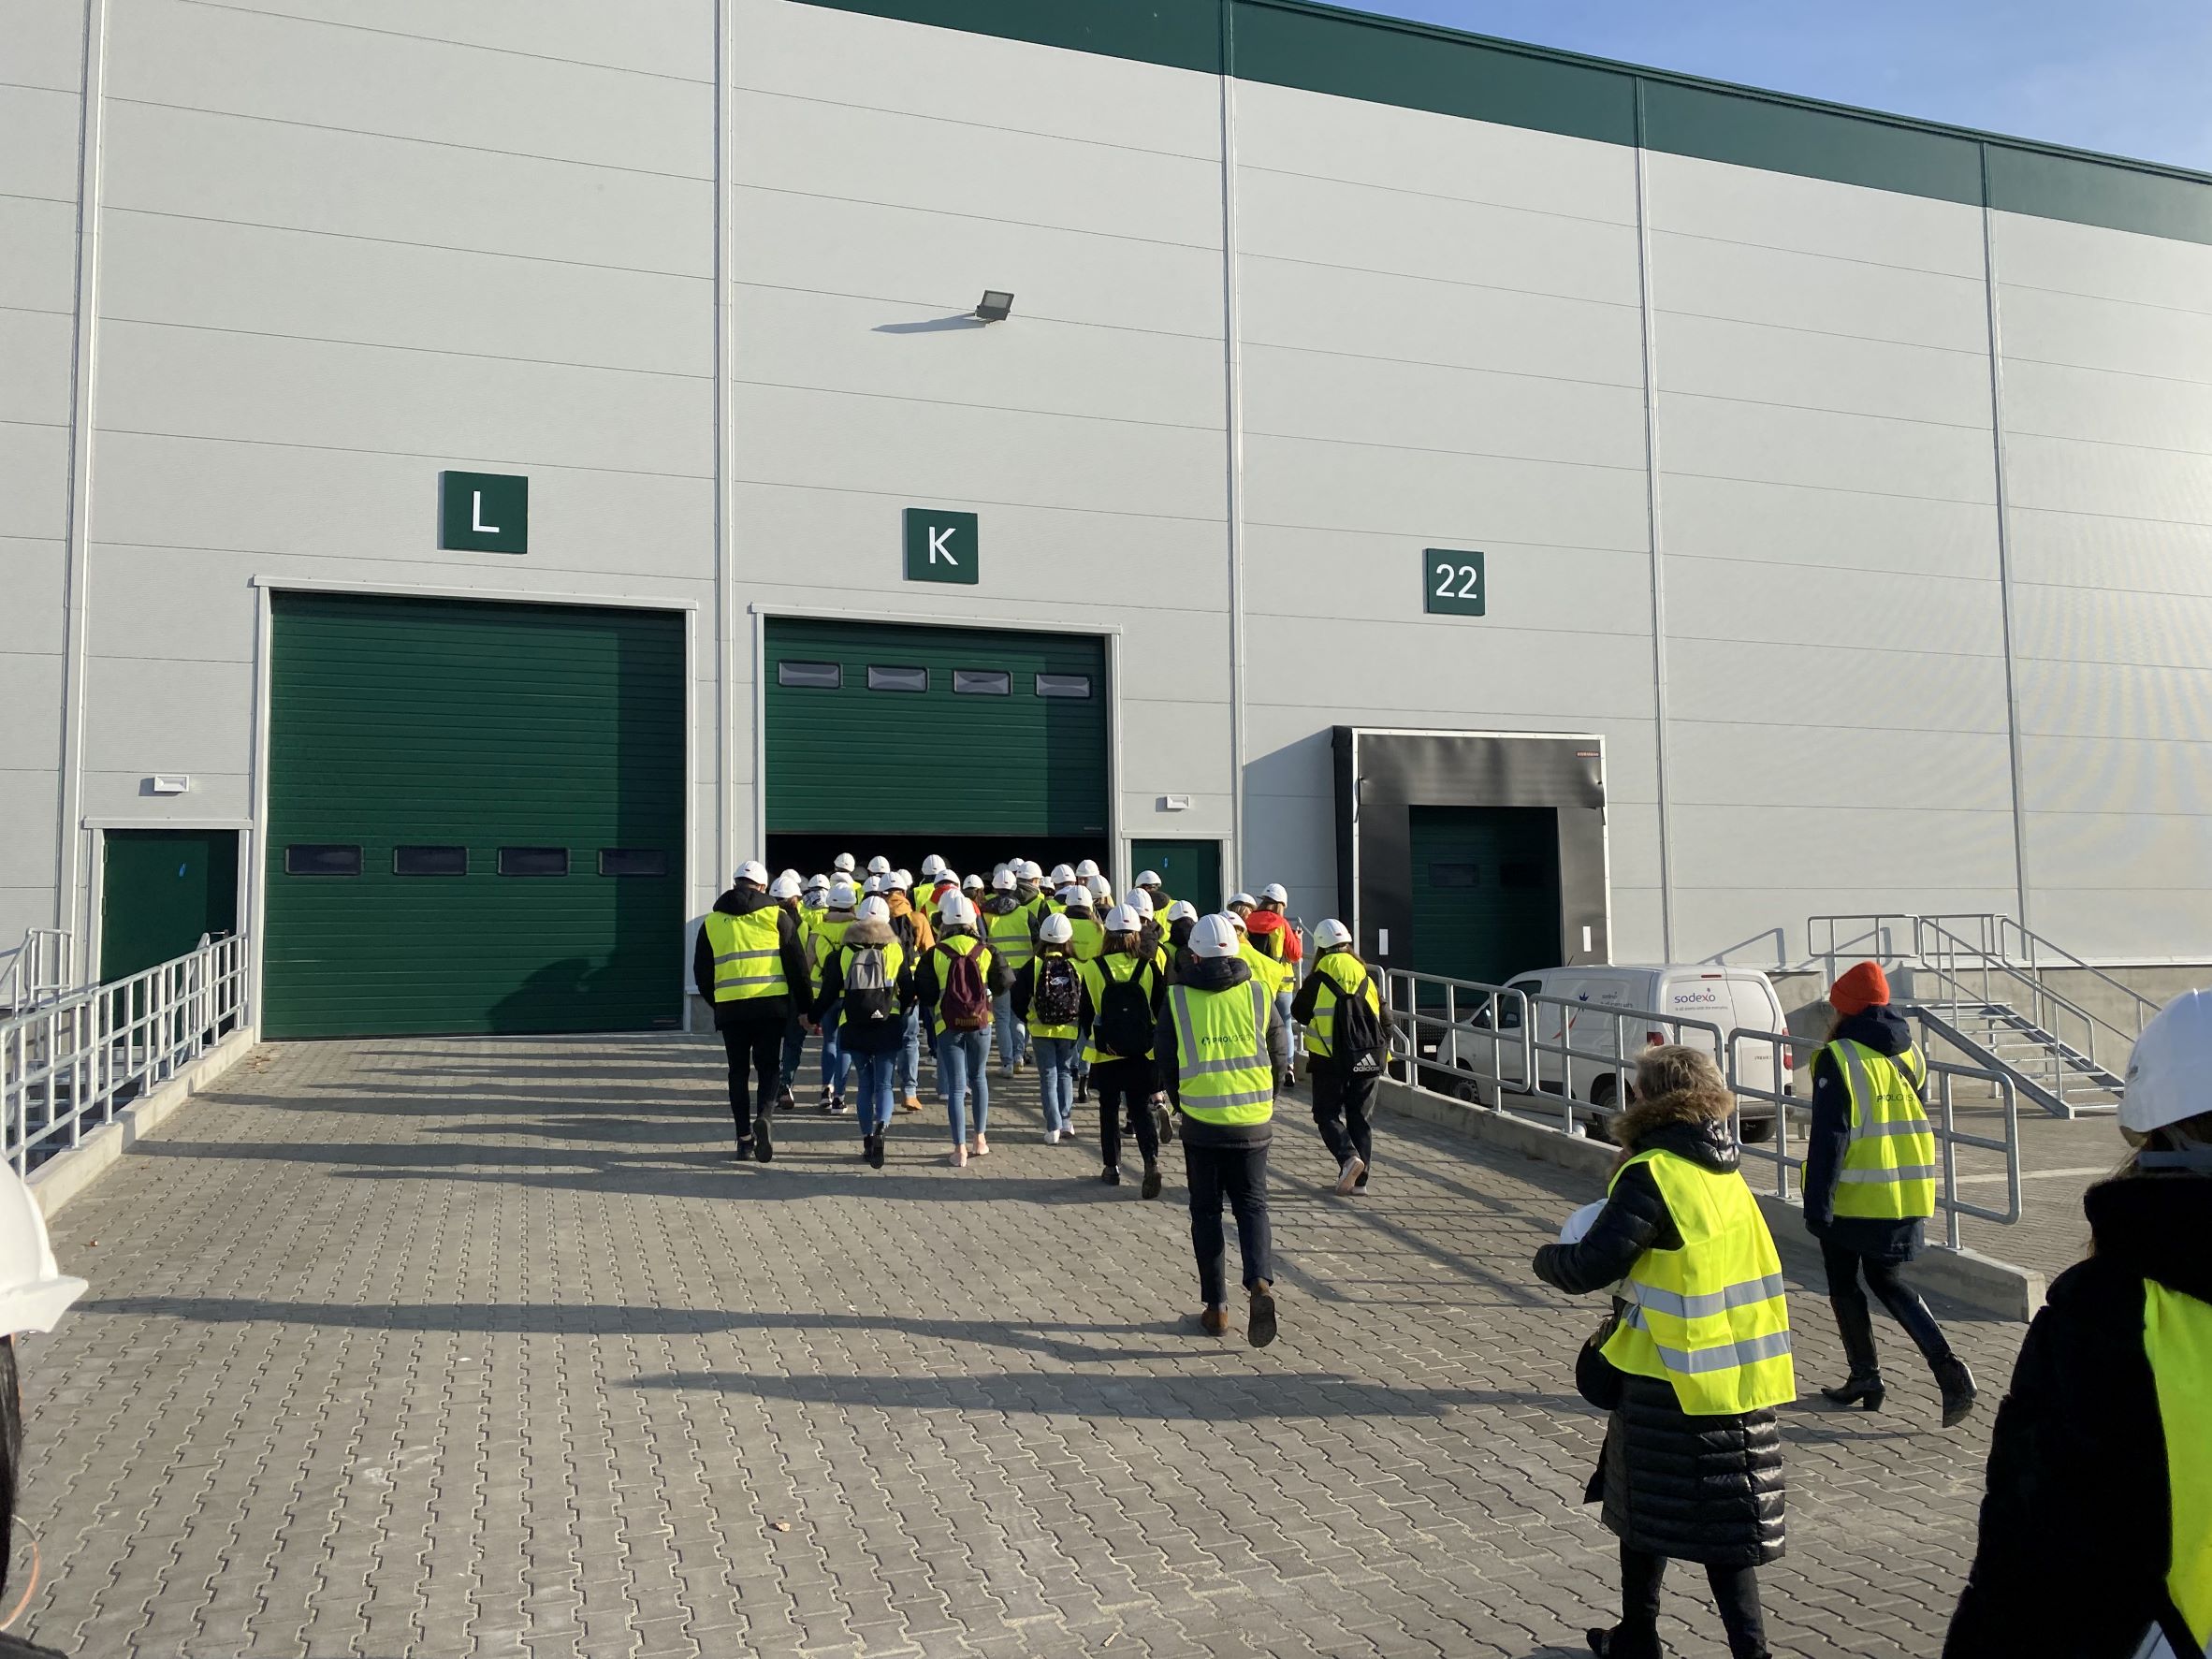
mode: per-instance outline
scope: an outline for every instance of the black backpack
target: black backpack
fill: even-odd
[[[1103,1006],[1097,1010],[1092,1039],[1101,1052],[1115,1057],[1139,1057],[1150,1053],[1155,1041],[1156,1022],[1145,982],[1148,976],[1142,968],[1125,980],[1115,978],[1101,966],[1105,980]]]
[[[1340,992],[1334,1003],[1329,1041],[1332,1059],[1354,1074],[1379,1073],[1387,1055],[1387,1032],[1375,1010],[1371,1008],[1364,994],[1373,980],[1366,973],[1349,992]]]
[[[1073,960],[1063,956],[1049,956],[1039,959],[1036,969],[1037,982],[1029,1014],[1030,1023],[1056,1026],[1070,1026],[1076,1024],[1080,1009],[1080,981]]]
[[[848,1026],[858,1027],[884,1024],[897,1017],[895,989],[888,978],[883,947],[871,945],[857,950],[848,968],[843,989],[844,1021]]]

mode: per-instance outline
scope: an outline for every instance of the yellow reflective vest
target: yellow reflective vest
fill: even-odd
[[[710,910],[703,922],[713,961],[713,1000],[719,1004],[792,994],[799,988],[788,986],[780,960],[779,907],[767,907],[741,916]]]
[[[1849,1138],[1838,1175],[1832,1212],[1839,1217],[1926,1218],[1935,1214],[1936,1144],[1919,1091],[1926,1075],[1925,1062],[1915,1047],[1894,1058],[1855,1041],[1841,1040],[1828,1043],[1850,1097]]]
[[[1272,997],[1289,987],[1291,966],[1268,955],[1252,943],[1248,936],[1239,931],[1239,955],[1251,967],[1255,981],[1264,985]]]
[[[1006,914],[995,914],[985,910],[980,916],[986,936],[1011,970],[1019,972],[1029,965],[1035,955],[1032,919],[1026,907],[1018,907]]]
[[[813,971],[812,992],[819,995],[823,983],[822,966],[831,953],[842,947],[846,933],[856,919],[851,912],[838,917],[835,912],[823,910],[816,923],[808,959]]]
[[[2190,1659],[2212,1652],[2212,1304],[2150,1280],[2146,1280],[2145,1343],[2155,1383],[2168,1462],[2172,1539],[2165,1587],[2193,1646],[2176,1651],[2170,1642],[2159,1647],[2147,1633],[2144,1652]]]
[[[1782,1270],[1775,1245],[1756,1201],[1739,1172],[1716,1172],[1674,1153],[1652,1149],[1632,1157],[1614,1177],[1643,1164],[1656,1183],[1683,1244],[1679,1249],[1647,1249],[1632,1267],[1621,1291],[1629,1304],[1601,1352],[1618,1370],[1670,1382],[1682,1411],[1693,1416],[1739,1414],[1793,1401],[1797,1394]]]
[[[1080,988],[1084,965],[1074,962],[1064,947],[1053,947],[1039,953],[1036,962],[1027,1029],[1032,1039],[1073,1040],[1079,1036],[1078,1024],[1055,1025],[1041,1023],[1036,1018],[1035,985],[1041,982],[1044,962],[1049,959],[1066,960],[1075,971]]]
[[[1068,918],[1072,931],[1072,953],[1079,961],[1095,961],[1102,953],[1105,935],[1101,923],[1089,911],[1062,910]]]
[[[1149,1041],[1140,1055],[1117,1055],[1099,1049],[1097,1038],[1097,1019],[1104,1008],[1108,983],[1137,981],[1149,1007],[1157,980],[1158,968],[1151,958],[1116,953],[1076,964],[1093,1011],[1093,1021],[1083,1056],[1087,1063],[1110,1062],[1115,1059],[1147,1057],[1153,1053]]]
[[[1268,1122],[1273,1116],[1274,1073],[1267,1044],[1273,1002],[1267,985],[1258,978],[1215,993],[1179,983],[1168,988],[1168,1000],[1177,1040],[1177,1091],[1181,1113],[1196,1121],[1223,1126],[1242,1126]]]
[[[1339,999],[1357,991],[1380,1019],[1380,996],[1365,965],[1347,948],[1321,954],[1311,970],[1325,982],[1317,994],[1313,1017],[1304,1028],[1305,1046],[1310,1055],[1323,1058],[1331,1057],[1334,1011]]]

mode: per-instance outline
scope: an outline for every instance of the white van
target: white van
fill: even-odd
[[[1725,1071],[1727,1040],[1737,1030],[1780,1033],[1787,1030],[1782,1004],[1765,973],[1751,968],[1708,965],[1560,967],[1515,976],[1507,987],[1526,995],[1534,1026],[1537,1086],[1547,1095],[1565,1094],[1592,1108],[1577,1116],[1594,1125],[1623,1106],[1613,1057],[1623,1055],[1630,1066],[1642,1046],[1677,1041],[1708,1051]],[[1476,1073],[1465,1084],[1448,1090],[1488,1105],[1516,1107],[1513,1096],[1532,1093],[1520,1040],[1521,1004],[1500,998],[1499,1032],[1492,1037],[1487,1006],[1476,1012],[1458,1034],[1456,1057],[1447,1043],[1424,1044],[1424,1060],[1433,1054],[1439,1067]],[[1769,1091],[1792,1094],[1794,1055],[1765,1044],[1745,1043],[1739,1053],[1745,1087]],[[1772,1102],[1746,1095],[1740,1112],[1744,1139],[1762,1142],[1773,1133]],[[1668,1017],[1656,1021],[1634,1017],[1654,1013]]]

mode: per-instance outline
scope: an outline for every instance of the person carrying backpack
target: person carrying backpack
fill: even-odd
[[[1013,993],[1017,1012],[1028,1026],[1039,1080],[1047,1145],[1072,1137],[1074,1070],[1079,1034],[1078,1017],[1084,993],[1083,982],[1071,951],[1071,928],[1065,915],[1047,914],[1040,924],[1036,955],[1031,973],[1017,982]]]
[[[953,1144],[951,1163],[964,1168],[969,1156],[987,1156],[988,1068],[992,1033],[992,1002],[997,992],[1012,984],[997,953],[980,935],[978,908],[964,894],[949,894],[940,905],[938,946],[924,958],[917,974],[917,993],[937,1035],[940,1089],[944,1096]],[[969,1089],[974,1093],[973,1141],[968,1140],[967,1104]]]
[[[1387,1047],[1381,999],[1372,973],[1356,954],[1350,930],[1332,917],[1320,923],[1313,934],[1317,954],[1311,971],[1294,998],[1289,1014],[1304,1030],[1316,1124],[1340,1172],[1334,1191],[1346,1196],[1365,1189],[1373,1159],[1371,1108]]]
[[[825,909],[814,927],[812,963],[814,990],[820,991],[826,963],[842,945],[847,931],[853,924],[861,895],[850,877],[840,874],[831,884]],[[850,1108],[846,1097],[851,1067],[841,1047],[840,1026],[834,1005],[826,1011],[831,1017],[814,1016],[813,1023],[821,1034],[821,1111],[838,1113]]]
[[[1155,960],[1143,953],[1140,920],[1128,905],[1112,909],[1105,922],[1101,954],[1077,965],[1084,993],[1079,1019],[1086,1033],[1084,1051],[1099,1095],[1103,1183],[1120,1185],[1120,1154],[1126,1110],[1144,1162],[1142,1196],[1153,1200],[1161,1193],[1157,1132],[1150,1103],[1157,1080],[1152,1054],[1165,985]]]
[[[981,905],[981,923],[986,939],[1017,982],[1026,975],[1035,953],[1034,924],[1029,904],[1019,896],[1019,876],[1013,866],[1003,866],[992,877],[992,894]],[[1002,1075],[1011,1077],[1029,1055],[1028,1034],[1016,1010],[1011,990],[1000,995],[994,1006],[994,1026]]]
[[[892,925],[888,904],[880,895],[871,895],[863,902],[840,946],[823,962],[822,983],[812,1011],[816,1022],[837,1019],[840,1049],[846,1056],[856,1093],[863,1158],[879,1170],[884,1162],[883,1135],[895,1109],[897,1069],[904,1043],[907,1010],[915,1002],[911,960]]]

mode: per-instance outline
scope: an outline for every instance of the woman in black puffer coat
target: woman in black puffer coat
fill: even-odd
[[[1771,1408],[1733,1415],[1691,1415],[1682,1410],[1670,1381],[1622,1373],[1604,1359],[1594,1340],[1577,1368],[1586,1392],[1612,1405],[1604,1450],[1586,1496],[1602,1502],[1602,1522],[1620,1537],[1623,1616],[1619,1627],[1587,1633],[1592,1652],[1617,1659],[1658,1659],[1663,1652],[1656,1630],[1662,1579],[1668,1559],[1704,1564],[1736,1659],[1767,1659],[1755,1568],[1784,1553],[1784,1499],[1781,1433]],[[1717,1173],[1736,1173],[1739,1157],[1726,1124],[1736,1103],[1710,1059],[1685,1048],[1648,1050],[1637,1065],[1637,1098],[1617,1125],[1625,1159],[1651,1149],[1673,1153]],[[1657,1184],[1644,1165],[1624,1170],[1588,1232],[1579,1243],[1548,1244],[1535,1256],[1535,1270],[1543,1280],[1572,1294],[1598,1290],[1623,1280],[1647,1250],[1681,1249],[1683,1244]]]

